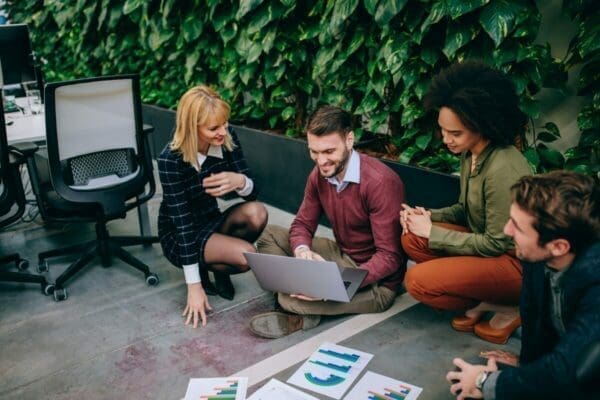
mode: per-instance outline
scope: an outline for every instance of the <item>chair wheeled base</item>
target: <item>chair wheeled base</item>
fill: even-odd
[[[48,284],[48,292],[53,294],[55,302],[67,299],[68,295],[66,290],[63,286],[65,282],[82,269],[96,256],[100,257],[102,266],[106,268],[112,266],[112,256],[116,256],[127,264],[144,273],[146,283],[150,286],[154,286],[159,283],[159,279],[157,275],[149,270],[148,266],[125,250],[121,247],[136,245],[150,245],[159,241],[158,237],[154,236],[149,237],[127,236],[122,236],[110,237],[106,226],[106,222],[98,222],[96,225],[96,239],[82,243],[39,253],[38,258],[38,271],[43,272],[48,271],[48,258],[77,253],[83,254],[77,260],[70,264],[68,268],[58,277],[54,283]]]
[[[35,283],[40,284],[42,292],[47,295],[52,294],[49,290],[49,286],[44,276],[20,272],[13,272],[0,270],[0,281],[24,283]],[[0,257],[0,264],[14,263],[19,271],[24,271],[28,269],[29,265],[29,261],[20,257],[21,256],[17,253],[12,254]]]

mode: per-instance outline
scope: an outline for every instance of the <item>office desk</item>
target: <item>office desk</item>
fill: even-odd
[[[46,131],[44,114],[30,115],[25,115],[19,111],[15,113],[9,113],[5,114],[8,144],[12,144],[22,142],[32,142],[44,147],[46,139]],[[138,206],[138,220],[140,232],[142,236],[152,236],[147,203]],[[22,106],[20,99],[17,99],[17,104]],[[147,129],[151,126],[145,125],[143,129]]]
[[[8,145],[20,142],[24,142],[45,143],[45,121],[44,114],[30,115],[23,115],[21,112],[5,114]]]

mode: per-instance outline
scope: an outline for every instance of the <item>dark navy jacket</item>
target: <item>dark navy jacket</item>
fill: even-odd
[[[547,303],[551,300],[545,280],[543,263],[523,263],[523,283],[520,306],[522,321],[522,346],[519,368],[506,368],[498,377],[496,384],[496,399],[535,399],[539,398],[584,399],[592,398],[590,394],[583,393],[577,384],[575,374],[578,360],[583,350],[593,342],[600,340],[600,242],[597,242],[578,255],[563,277],[562,317],[566,331],[564,337],[559,337],[552,324]]]

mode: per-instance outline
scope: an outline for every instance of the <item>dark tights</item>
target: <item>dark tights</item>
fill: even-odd
[[[249,267],[242,252],[256,252],[253,244],[260,235],[267,224],[268,215],[265,206],[258,202],[244,202],[233,206],[228,210],[224,221],[217,231],[209,237],[204,250],[204,259],[210,270],[218,273],[233,274],[242,273],[248,271]]]

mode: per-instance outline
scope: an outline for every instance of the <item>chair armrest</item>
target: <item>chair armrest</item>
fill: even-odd
[[[17,143],[13,145],[9,146],[9,150],[10,154],[16,158],[16,162],[21,163],[27,159],[33,156],[34,153],[38,151],[39,146],[33,143],[29,142],[20,142],[22,143]]]
[[[143,126],[143,131],[144,135],[148,136],[153,133],[155,129],[153,125],[148,124],[144,123]]]

